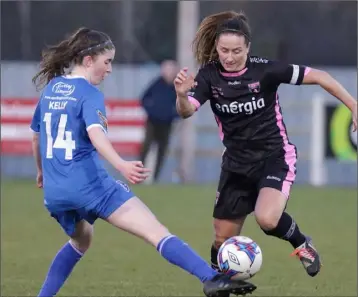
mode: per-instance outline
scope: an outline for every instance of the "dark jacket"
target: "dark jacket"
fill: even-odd
[[[170,123],[179,117],[176,108],[176,94],[174,85],[166,83],[162,77],[159,77],[147,88],[143,95],[141,99],[141,103],[147,114],[149,120],[154,122],[165,123]]]

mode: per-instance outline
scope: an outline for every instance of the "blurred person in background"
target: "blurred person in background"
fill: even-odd
[[[144,92],[141,99],[141,103],[147,115],[147,119],[145,129],[145,135],[140,154],[140,160],[144,163],[153,144],[157,144],[156,151],[155,166],[153,178],[153,181],[157,182],[167,154],[167,150],[171,135],[174,121],[179,118],[179,116],[176,110],[176,94],[173,82],[179,68],[175,60],[166,60],[161,63],[161,75],[155,79]]]
[[[357,102],[346,89],[327,73],[323,71],[300,65],[289,64],[249,55],[252,38],[249,24],[245,14],[228,11],[206,17],[199,26],[193,45],[196,60],[201,67],[195,78],[188,74],[188,69],[184,68],[179,72],[174,82],[177,94],[177,109],[182,118],[189,118],[208,100],[219,128],[219,132],[225,148],[222,158],[221,172],[213,214],[214,220],[215,239],[211,247],[211,259],[213,268],[219,269],[217,260],[218,248],[229,238],[240,234],[247,215],[253,212],[256,220],[264,233],[289,242],[294,249],[293,255],[297,256],[307,273],[313,277],[319,273],[321,266],[320,257],[310,238],[301,232],[295,220],[285,211],[290,194],[291,187],[296,178],[297,149],[288,138],[277,93],[280,84],[302,85],[318,85],[342,102],[351,110],[354,128],[357,129]]]

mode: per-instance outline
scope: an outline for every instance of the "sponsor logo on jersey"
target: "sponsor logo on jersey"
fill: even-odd
[[[97,110],[97,113],[99,117],[100,121],[100,123],[107,132],[108,129],[108,121],[107,119],[100,110]]]
[[[260,82],[253,82],[255,83],[248,84],[248,89],[249,87],[250,92],[255,93],[259,93],[260,91]]]
[[[217,110],[223,113],[234,114],[245,113],[246,115],[250,115],[254,113],[256,110],[261,109],[265,107],[265,103],[264,98],[261,98],[257,99],[254,97],[252,97],[252,100],[248,102],[242,103],[240,103],[236,101],[234,101],[229,104],[222,104],[216,103],[215,106]]]
[[[223,89],[221,87],[211,86],[212,94],[213,97],[215,98],[219,98],[220,96],[224,96]]]
[[[234,80],[236,81],[230,81],[229,80],[228,85],[235,85],[233,86],[237,85],[240,85],[241,83],[241,81]]]
[[[66,97],[70,95],[74,92],[76,86],[62,82],[59,82],[55,84],[54,85],[52,88],[52,92],[58,94],[63,95],[61,96],[66,96]]]
[[[256,57],[250,57],[250,62],[255,63],[260,63],[267,64],[269,61],[270,60],[262,58]]]

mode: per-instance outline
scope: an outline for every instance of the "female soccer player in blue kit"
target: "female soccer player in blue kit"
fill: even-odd
[[[102,32],[81,28],[70,37],[55,45],[44,50],[40,72],[33,78],[33,82],[39,86],[45,86],[35,111],[31,125],[33,132],[33,150],[37,168],[37,185],[44,191],[44,204],[50,213],[59,223],[70,239],[59,251],[54,259],[38,296],[55,296],[65,282],[74,267],[90,246],[93,234],[93,224],[98,217],[116,227],[140,237],[155,247],[166,260],[194,275],[204,284],[204,292],[206,296],[221,296],[228,293],[245,294],[257,288],[248,282],[230,280],[227,276],[216,272],[183,241],[169,232],[156,218],[148,208],[137,198],[126,184],[111,177],[104,168],[100,159],[100,154],[132,184],[136,184],[145,180],[149,173],[140,161],[124,161],[115,151],[106,135],[108,126],[103,95],[95,86],[101,83],[111,72],[115,52],[115,48],[110,38]],[[65,74],[65,69],[70,69],[69,74]]]

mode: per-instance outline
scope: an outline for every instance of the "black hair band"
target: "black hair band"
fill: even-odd
[[[221,34],[226,32],[230,33],[235,33],[241,35],[243,35],[249,42],[250,40],[250,38],[241,30],[242,26],[242,22],[240,19],[236,18],[232,19],[230,19],[219,25],[217,29],[217,37]]]
[[[227,28],[222,28],[222,29],[217,31],[217,37],[223,33],[236,33],[236,34],[244,36],[249,42],[250,40],[250,38],[244,33],[240,30]]]

